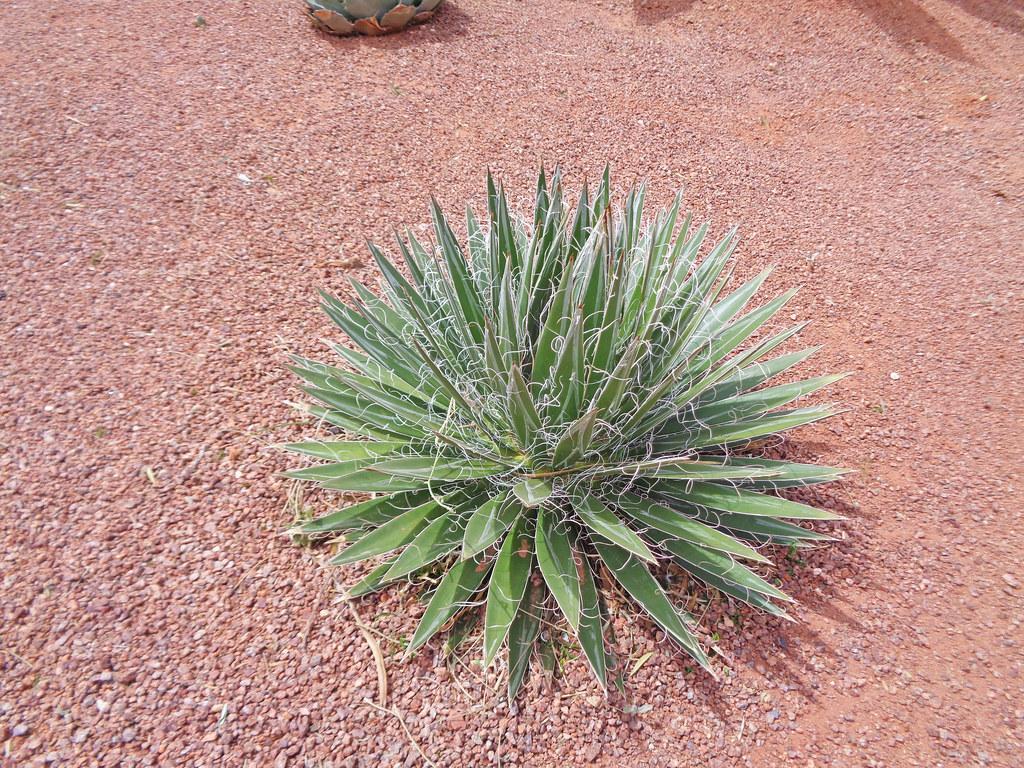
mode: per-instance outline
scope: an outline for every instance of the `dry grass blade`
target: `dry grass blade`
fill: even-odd
[[[346,601],[356,624],[370,648],[374,659],[378,681],[378,693],[379,705],[382,709],[387,706],[388,686],[387,674],[382,652],[379,644],[370,629],[362,620],[352,601]]]

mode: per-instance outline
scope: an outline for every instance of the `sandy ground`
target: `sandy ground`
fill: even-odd
[[[49,3],[5,0],[0,5],[0,757],[2,765],[361,766],[742,766],[1019,766],[1024,732],[1022,456],[1024,11],[1012,0],[843,0],[835,2],[451,2],[434,22],[387,40],[333,40],[310,30],[297,1]],[[645,624],[619,616],[619,650],[632,664],[655,652],[628,680],[629,695],[606,701],[572,653],[554,682],[536,675],[514,710],[501,701],[501,680],[472,666],[473,652],[446,667],[438,644],[403,664],[398,641],[411,632],[421,607],[402,589],[358,606],[386,652],[391,714],[365,703],[378,693],[369,647],[333,590],[357,572],[322,569],[322,552],[296,547],[280,532],[293,520],[273,443],[303,434],[302,422],[282,402],[299,394],[282,361],[285,349],[314,353],[330,327],[314,306],[318,285],[345,292],[347,275],[371,276],[362,238],[385,239],[392,224],[423,224],[431,191],[451,208],[480,199],[485,168],[503,173],[523,203],[538,162],[560,163],[575,183],[612,161],[622,182],[646,176],[658,201],[685,184],[688,204],[722,231],[733,221],[744,224],[743,273],[779,263],[771,288],[802,284],[793,313],[816,319],[801,340],[828,345],[806,372],[855,371],[833,394],[850,412],[796,436],[792,453],[858,469],[856,477],[815,500],[850,515],[841,544],[779,570],[802,602],[796,627],[751,614],[710,616],[733,670],[718,683],[694,671]]]

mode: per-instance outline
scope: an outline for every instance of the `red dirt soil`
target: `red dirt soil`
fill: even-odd
[[[1022,456],[1024,13],[1013,0],[844,0],[835,3],[451,1],[434,22],[387,39],[333,39],[311,30],[298,2],[87,2],[68,7],[28,0],[0,4],[0,426],[0,762],[4,765],[361,766],[421,765],[630,766],[1019,766],[1024,737]],[[396,640],[410,633],[422,607],[401,588],[358,605],[385,650],[393,715],[370,706],[378,685],[369,646],[334,590],[358,570],[322,568],[323,551],[292,545],[286,483],[273,475],[289,462],[269,445],[310,431],[283,402],[299,395],[282,353],[320,354],[330,326],[314,305],[317,285],[347,294],[347,276],[373,279],[363,237],[385,241],[392,225],[424,223],[430,193],[455,212],[466,199],[481,202],[486,168],[503,173],[523,208],[539,161],[561,163],[573,185],[611,161],[622,183],[646,176],[658,202],[685,184],[688,205],[722,230],[742,222],[741,273],[779,264],[769,288],[803,285],[792,314],[814,320],[801,342],[827,345],[805,372],[855,371],[832,393],[850,412],[793,436],[792,454],[859,469],[853,479],[810,498],[848,515],[842,542],[779,570],[801,603],[794,626],[746,612],[709,615],[732,666],[718,683],[696,672],[645,623],[618,617],[619,649],[632,665],[654,652],[628,680],[628,696],[605,700],[578,658],[553,683],[535,674],[517,708],[507,708],[496,673],[444,662],[437,643],[403,664]],[[332,500],[306,497],[321,512]]]

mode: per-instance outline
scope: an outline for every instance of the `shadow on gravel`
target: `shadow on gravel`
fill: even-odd
[[[979,19],[1011,33],[1024,34],[1024,6],[1017,0],[949,0],[952,4],[958,7],[964,12]]]
[[[695,4],[695,0],[633,0],[632,5],[634,15],[639,24],[646,25],[653,25],[687,11]]]
[[[718,634],[713,643],[724,654],[726,666],[736,672],[761,675],[783,689],[797,692],[810,703],[819,700],[814,680],[820,678],[822,663],[832,676],[840,675],[847,662],[834,648],[834,638],[826,637],[799,620],[790,623],[692,584],[672,597],[683,597],[688,611],[702,616],[701,623]],[[849,502],[864,489],[852,483],[784,493],[787,497],[841,514],[848,519],[822,528],[822,532],[843,532],[847,538],[795,553],[779,546],[765,553],[777,566],[769,570],[782,579],[782,589],[796,600],[794,615],[817,615],[842,628],[842,635],[861,635],[870,631],[858,618],[841,607],[848,604],[848,579],[860,589],[885,592],[884,586],[865,580],[871,564],[866,537],[872,525],[870,517]],[[722,679],[716,680],[695,665],[681,650],[669,664],[678,672],[686,672],[695,703],[715,713],[723,721],[739,714],[732,702],[733,694]],[[814,443],[788,443],[784,454],[771,457],[800,461],[813,460]],[[625,711],[638,701],[627,681],[625,694],[612,694],[611,702]],[[621,644],[615,649],[624,657],[630,657],[632,649]],[[648,633],[657,630],[643,618],[638,619]]]
[[[871,20],[878,28],[904,48],[911,48],[918,42],[946,57],[969,63],[973,60],[956,37],[947,30],[916,0],[847,0],[850,6]],[[965,5],[981,6],[983,4],[977,0],[973,0]]]
[[[848,519],[821,529],[832,534],[843,532],[846,538],[812,549],[793,551],[777,548],[767,553],[776,565],[775,572],[782,580],[782,589],[796,600],[795,614],[814,614],[843,627],[844,634],[859,634],[868,631],[858,617],[845,611],[847,578],[862,589],[882,589],[881,585],[865,583],[870,567],[866,533],[872,526],[869,516],[850,502],[862,489],[854,482],[832,486],[812,487],[785,493],[788,498],[835,512]],[[735,669],[748,668],[798,692],[810,702],[818,698],[808,679],[814,677],[814,657],[833,667],[840,668],[845,662],[835,651],[832,639],[825,637],[802,622],[790,623],[742,604],[729,618],[734,627],[720,632],[719,647],[733,659],[729,665]],[[795,461],[811,460],[815,452],[813,443],[788,443],[784,458]],[[725,602],[719,598],[710,605],[711,613],[725,611]]]
[[[919,42],[946,57],[970,63],[973,59],[956,37],[925,9],[919,0],[846,0],[849,6],[867,18],[884,33],[904,48],[911,48]],[[963,12],[1008,32],[1024,34],[1024,12],[1017,0],[949,0]],[[695,4],[695,0],[632,0],[632,10],[637,22],[642,25],[654,25],[690,10]]]

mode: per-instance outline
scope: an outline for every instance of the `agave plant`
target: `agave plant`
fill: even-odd
[[[441,0],[306,0],[309,14],[321,28],[333,34],[346,35],[356,33],[368,35],[379,35],[400,30],[411,23],[417,23],[430,19]]]
[[[603,686],[613,663],[607,638],[605,596],[615,583],[694,659],[711,672],[694,619],[673,602],[658,579],[670,563],[730,597],[783,618],[788,597],[764,576],[769,545],[804,546],[829,537],[797,522],[835,519],[835,515],[776,494],[776,490],[834,481],[844,470],[763,457],[764,440],[837,413],[831,405],[792,407],[793,402],[841,378],[826,376],[762,386],[813,354],[814,348],[771,356],[805,326],[801,323],[769,335],[760,332],[796,292],[790,290],[747,312],[769,269],[727,293],[735,229],[700,258],[708,228],[680,216],[680,196],[651,223],[643,224],[644,187],[633,188],[616,209],[607,172],[592,199],[585,184],[574,212],[566,204],[557,171],[549,184],[541,170],[532,221],[512,217],[503,187],[487,179],[488,217],[483,223],[469,210],[465,249],[435,201],[431,207],[436,246],[408,235],[398,240],[404,271],[377,247],[369,246],[382,274],[379,296],[357,281],[350,304],[324,293],[322,307],[358,349],[332,344],[344,368],[295,356],[293,368],[318,403],[307,408],[333,431],[332,437],[285,446],[321,462],[288,474],[330,490],[374,494],[301,526],[303,534],[343,534],[348,544],[331,562],[340,564],[383,558],[349,593],[362,596],[391,582],[433,573],[436,585],[409,646],[417,650],[461,612],[483,604],[483,657],[486,666],[507,645],[509,697],[514,697],[525,676],[544,609],[557,607]]]

